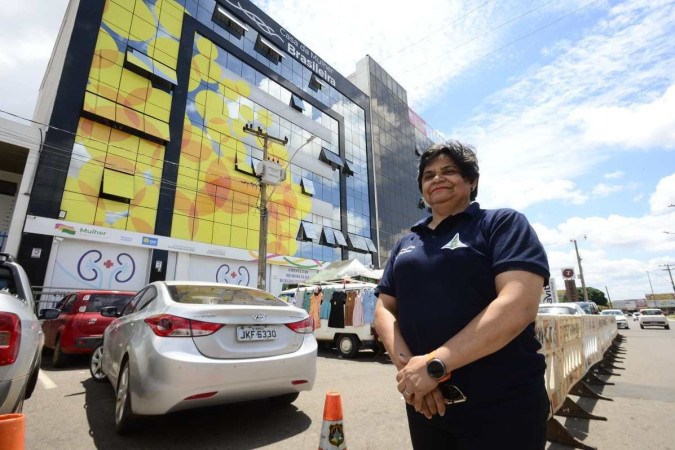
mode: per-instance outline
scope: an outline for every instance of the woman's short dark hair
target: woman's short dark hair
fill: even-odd
[[[419,162],[417,181],[420,192],[422,192],[422,177],[425,169],[436,158],[444,155],[452,159],[457,166],[463,178],[471,182],[475,182],[475,188],[471,193],[470,198],[473,202],[477,196],[478,190],[479,168],[477,158],[473,147],[462,143],[456,140],[451,140],[443,143],[431,145],[422,155]]]

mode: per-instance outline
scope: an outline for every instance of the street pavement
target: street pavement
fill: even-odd
[[[590,386],[594,391],[612,400],[593,399],[588,397],[569,396],[575,402],[594,415],[604,417],[607,421],[559,417],[555,417],[574,436],[583,444],[603,450],[625,450],[675,449],[675,430],[673,426],[675,415],[675,353],[672,349],[675,345],[674,322],[670,320],[671,330],[656,328],[640,329],[637,322],[629,321],[630,330],[618,330],[625,339],[621,345],[624,359],[616,362],[617,369],[610,369],[616,374],[599,378],[615,384],[603,386]],[[571,448],[551,442],[546,448],[559,450]]]
[[[25,405],[26,425],[26,448],[31,450],[76,449],[182,449],[199,447],[205,449],[316,449],[319,443],[325,394],[331,390],[341,393],[346,444],[351,450],[368,449],[407,450],[411,448],[403,400],[395,387],[395,369],[385,356],[363,350],[354,360],[340,359],[334,350],[322,349],[319,354],[317,381],[312,391],[304,393],[289,407],[276,409],[261,401],[181,412],[145,421],[139,433],[129,436],[120,437],[113,431],[114,394],[111,385],[94,383],[89,376],[86,360],[65,369],[52,369],[47,361],[43,366],[43,375],[34,395]],[[622,360],[616,363],[615,375],[601,377],[614,385],[591,387],[610,400],[600,400],[569,396],[588,412],[608,419],[606,421],[555,417],[567,430],[587,446],[605,450],[675,449],[675,431],[672,426],[675,410],[675,330],[642,329],[631,321],[629,330],[619,331],[624,336]],[[571,448],[557,443],[549,443],[546,449],[561,450]]]

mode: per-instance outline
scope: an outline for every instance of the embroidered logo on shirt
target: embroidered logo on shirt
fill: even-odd
[[[399,255],[406,253],[412,252],[415,248],[415,247],[416,246],[412,245],[410,246],[409,246],[400,250]]]
[[[442,248],[445,249],[455,250],[455,249],[464,247],[468,247],[466,244],[462,243],[459,237],[459,233],[456,233],[454,237],[449,242],[445,244]]]

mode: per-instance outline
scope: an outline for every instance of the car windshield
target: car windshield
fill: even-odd
[[[643,315],[660,315],[663,313],[659,310],[642,310],[641,313]]]
[[[612,315],[623,316],[623,314],[621,311],[609,310],[605,310],[607,311],[602,311],[601,314],[606,315]]]
[[[126,305],[133,296],[133,294],[122,294],[118,293],[116,294],[110,293],[112,294],[91,294],[85,297],[86,301],[88,297],[88,302],[86,304],[86,312],[99,312],[102,307],[107,307],[112,306],[116,307],[118,311],[122,311]]]
[[[247,305],[270,306],[287,306],[287,303],[267,292],[255,289],[243,289],[237,286],[193,285],[170,285],[168,288],[173,300],[180,303],[199,304],[226,305]]]

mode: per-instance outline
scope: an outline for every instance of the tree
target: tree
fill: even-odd
[[[594,302],[598,305],[607,307],[609,306],[608,301],[603,291],[591,287],[587,287],[588,300]],[[580,289],[578,289],[580,298],[583,298],[583,291]]]
[[[593,302],[600,306],[609,307],[608,301],[603,291],[591,287],[587,287],[588,300]],[[577,287],[577,293],[580,301],[583,301],[584,298],[583,293],[583,289]],[[566,297],[566,295],[562,295],[563,302],[567,302],[572,301]],[[563,293],[566,291],[562,291]]]

